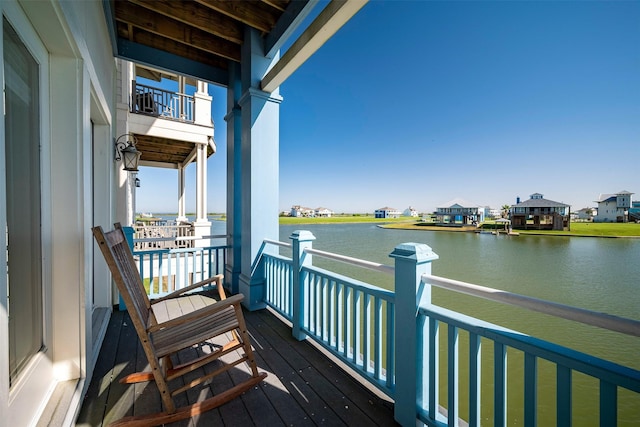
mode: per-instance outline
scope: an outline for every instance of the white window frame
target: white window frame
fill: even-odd
[[[41,161],[40,160],[41,176],[42,269],[43,301],[43,335],[44,349],[32,358],[10,388],[8,370],[8,320],[5,311],[0,311],[0,389],[0,412],[8,425],[22,425],[37,420],[43,409],[42,404],[55,385],[53,373],[53,365],[50,355],[52,348],[52,299],[51,294],[52,268],[50,264],[51,254],[51,220],[48,214],[51,210],[51,189],[47,186],[51,172],[50,168],[49,77],[49,54],[29,20],[15,0],[3,0],[0,6],[3,17],[7,19],[39,66],[39,90]],[[6,288],[6,235],[1,239],[4,246],[0,251],[0,306],[6,306],[7,301]],[[3,190],[0,199],[0,226],[4,229],[6,222],[6,196]],[[0,136],[0,158],[4,166],[5,160],[5,143],[4,120],[2,120]],[[0,174],[0,188],[6,188],[5,174]],[[0,71],[4,88],[4,64]],[[3,115],[5,106],[3,101],[2,109]]]

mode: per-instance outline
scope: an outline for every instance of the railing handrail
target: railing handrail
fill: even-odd
[[[445,289],[515,306],[569,320],[629,335],[640,337],[640,321],[620,317],[604,313],[576,307],[532,297],[455,280],[426,274],[422,276],[422,282]]]
[[[289,249],[292,245],[289,243],[279,241],[265,238],[263,241],[265,243],[279,246],[284,247],[288,247]]]
[[[143,238],[133,238],[134,243],[137,242],[150,242],[171,241],[198,240],[202,240],[222,238],[228,238],[228,235],[208,235],[204,236],[187,236],[165,237]]]
[[[303,252],[310,254],[356,266],[376,271],[382,272],[386,274],[393,274],[395,270],[394,266],[389,266],[384,264],[378,263],[347,256],[311,248],[305,248]],[[293,246],[289,243],[279,241],[265,238],[263,242],[267,244],[271,244],[289,248]]]
[[[305,248],[303,252],[307,253],[325,258],[368,269],[381,272],[387,274],[392,274],[396,271],[394,267],[379,263],[377,263],[347,256],[324,251],[310,248]]]
[[[503,303],[573,321],[629,335],[640,337],[640,321],[620,317],[613,315],[523,295],[437,276],[433,275],[422,275],[423,281],[438,287],[482,298],[496,302]],[[388,274],[394,274],[396,267],[311,248],[304,248],[305,253]],[[291,244],[270,239],[264,239],[264,243],[285,247],[291,247]]]
[[[143,84],[138,82],[134,80],[136,88],[137,87],[141,87],[151,89],[154,91],[177,95],[186,98],[194,98],[194,96],[174,91],[164,89],[153,86]]]

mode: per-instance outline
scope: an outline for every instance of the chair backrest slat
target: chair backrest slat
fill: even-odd
[[[120,224],[116,224],[114,230],[105,233],[100,226],[94,227],[92,230],[123,299],[138,333],[145,335],[150,313],[150,303],[130,248]]]

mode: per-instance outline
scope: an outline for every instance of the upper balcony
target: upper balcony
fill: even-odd
[[[189,123],[195,123],[195,118],[194,110],[195,106],[194,97],[182,93],[170,91],[142,84],[133,80],[131,91],[132,96],[131,105],[131,113],[141,114]]]
[[[197,146],[207,146],[207,157],[215,153],[214,132],[214,125],[211,114],[212,97],[208,93],[207,83],[180,75],[163,72],[138,64],[122,61],[119,74],[119,79],[121,87],[119,120],[126,123],[127,129],[118,130],[119,133],[130,133],[135,135],[138,143],[136,147],[142,154],[140,161],[141,166],[177,168],[183,167],[196,159]]]

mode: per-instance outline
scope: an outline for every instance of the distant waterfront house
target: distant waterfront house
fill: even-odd
[[[321,207],[319,207],[315,209],[315,216],[320,217],[330,217],[332,216],[334,212],[329,209]]]
[[[628,216],[629,210],[632,206],[632,193],[624,190],[614,194],[600,194],[599,198],[596,202],[598,205],[598,213],[594,218],[594,222],[626,222],[629,220]]]
[[[315,216],[315,210],[311,208],[305,207],[298,205],[294,205],[291,209],[291,216],[294,217],[311,217]]]
[[[451,224],[470,225],[484,221],[485,213],[485,209],[477,204],[458,198],[452,200],[437,208],[436,212],[437,222],[444,224]]]
[[[597,209],[595,208],[583,208],[573,213],[572,217],[573,217],[578,220],[585,221],[591,221],[597,213]]]
[[[377,218],[398,218],[402,213],[398,210],[394,208],[388,207],[382,207],[384,208],[376,209],[374,217]]]
[[[511,207],[510,211],[512,228],[517,229],[559,230],[570,230],[570,205],[550,200],[544,199],[542,194],[535,193],[530,196],[530,199],[523,202],[519,202]]]
[[[404,216],[413,217],[417,217],[419,216],[418,212],[411,206],[404,210],[403,215]]]
[[[484,211],[484,217],[487,218],[491,218],[496,219],[501,217],[501,213],[502,213],[501,209],[497,208],[492,208],[489,206],[483,207]]]

